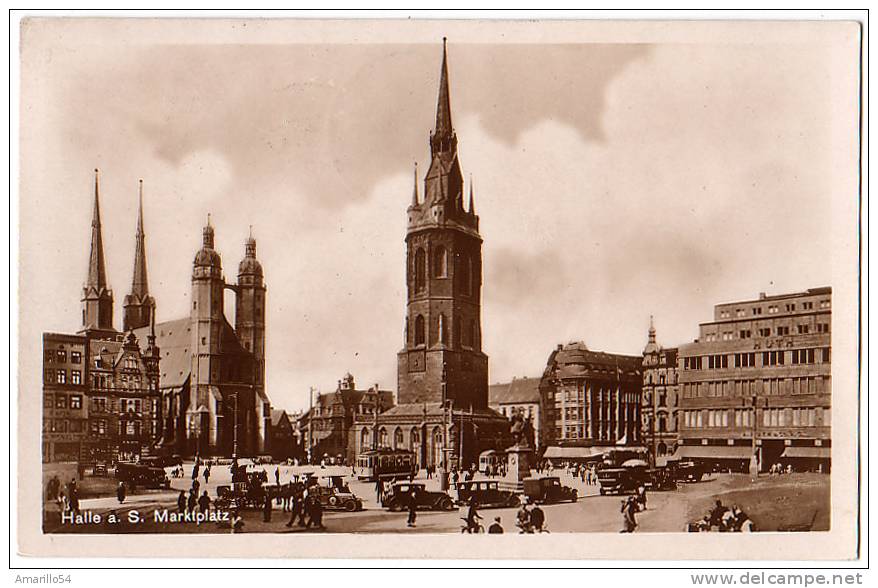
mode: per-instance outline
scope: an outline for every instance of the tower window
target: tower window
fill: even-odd
[[[447,252],[444,246],[440,245],[434,250],[433,265],[433,277],[437,277],[442,278],[447,276]]]
[[[438,337],[440,344],[447,344],[447,327],[446,322],[445,315],[440,313],[438,320]]]
[[[424,290],[426,283],[426,255],[423,249],[419,248],[415,255],[415,290],[418,292]]]
[[[415,340],[414,344],[417,346],[425,344],[425,321],[423,315],[418,315],[415,320]]]

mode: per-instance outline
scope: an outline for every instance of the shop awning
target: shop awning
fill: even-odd
[[[781,457],[784,458],[801,458],[824,459],[831,459],[831,449],[828,447],[790,447],[786,447]]]
[[[678,448],[673,457],[674,461],[683,458],[716,459],[749,459],[752,453],[751,448],[743,446],[682,446]]]
[[[599,457],[606,451],[606,448],[596,447],[569,447],[549,446],[542,457],[550,459],[585,459]]]

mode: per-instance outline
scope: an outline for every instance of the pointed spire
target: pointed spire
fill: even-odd
[[[203,248],[208,249],[214,249],[214,230],[211,224],[211,215],[209,212],[207,215],[207,223],[203,230]]]
[[[98,291],[107,288],[105,261],[103,249],[99,199],[99,170],[95,168],[94,206],[93,213],[91,243],[90,257],[87,282],[87,288],[93,288]]]
[[[448,80],[447,53],[447,38],[443,37],[443,55],[440,76],[440,80],[435,129],[433,134],[440,137],[450,137],[453,132],[451,117],[450,100],[450,96]]]
[[[143,179],[139,180],[139,204],[136,233],[136,241],[134,265],[131,294],[142,298],[148,294],[148,286],[145,241],[145,236],[143,228]]]
[[[413,188],[412,201],[411,206],[418,206],[419,202],[418,189],[418,170],[417,161],[414,164],[414,183]]]
[[[656,341],[656,331],[654,327],[653,316],[654,315],[650,315],[650,323],[649,330],[648,334],[650,343],[655,343]]]
[[[469,203],[468,210],[470,214],[475,214],[474,203],[474,196],[473,192],[474,192],[472,175],[470,173],[470,184],[469,199]]]

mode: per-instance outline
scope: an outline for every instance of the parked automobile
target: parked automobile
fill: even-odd
[[[170,481],[164,469],[138,464],[121,462],[116,465],[115,475],[116,479],[120,480],[133,490],[138,486],[142,486],[146,488],[155,489],[163,488],[166,489],[170,487]]]
[[[487,508],[496,507],[516,507],[521,503],[517,493],[499,488],[499,481],[491,480],[471,480],[469,481],[458,482],[455,486],[457,497],[457,504],[469,504],[470,500],[474,498],[479,506]]]
[[[644,473],[642,470],[630,468],[604,468],[597,471],[601,495],[612,494],[627,494],[634,493],[640,485],[645,485],[645,478],[640,474]]]
[[[141,458],[140,463],[141,465],[145,465],[149,467],[160,468],[182,466],[183,464],[183,460],[181,456],[176,454],[171,456],[150,456]]]
[[[665,467],[655,467],[647,470],[647,477],[645,483],[647,489],[660,491],[667,490],[675,490],[677,487],[677,480],[674,472],[671,468]]]
[[[674,474],[676,481],[691,482],[699,482],[702,478],[705,472],[704,467],[697,463],[693,462],[679,462],[674,469],[675,474]]]
[[[363,509],[362,500],[353,494],[346,486],[342,487],[334,486],[312,486],[316,491],[322,505],[329,510],[344,510],[350,512],[358,511]]]
[[[105,477],[108,476],[108,468],[106,462],[96,462],[92,467],[92,476],[101,476]]]
[[[456,507],[453,499],[446,492],[427,491],[424,484],[420,483],[398,482],[391,486],[389,493],[385,495],[382,501],[382,506],[392,511],[400,511],[408,508],[408,503],[411,492],[416,492],[417,505],[418,509],[441,510],[452,510]]]
[[[524,494],[529,501],[546,504],[567,501],[576,502],[578,495],[577,490],[569,487],[563,486],[558,477],[543,477],[539,478],[528,478],[523,481],[524,487]]]

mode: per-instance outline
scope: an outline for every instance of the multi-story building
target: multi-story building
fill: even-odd
[[[677,366],[678,348],[662,348],[656,341],[656,331],[651,316],[647,343],[644,349],[642,366],[643,378],[642,409],[642,429],[641,438],[649,451],[650,459],[662,458],[675,452],[679,424],[678,373]]]
[[[540,382],[540,377],[515,378],[510,382],[489,385],[489,407],[508,419],[511,419],[517,415],[524,419],[529,420],[534,430],[534,441],[537,446],[535,450],[540,451],[541,414],[540,407],[541,396],[539,388]]]
[[[542,400],[542,444],[545,449],[544,457],[554,460],[578,461],[593,459],[608,449],[621,446],[635,446],[641,443],[641,425],[642,357],[590,351],[583,342],[574,342],[566,345],[559,344],[551,353],[539,386]]]
[[[86,340],[85,336],[48,333],[43,334],[43,431],[42,457],[44,461],[79,461],[88,435],[88,392],[86,384],[87,363]]]
[[[785,295],[767,296],[761,293],[758,299],[716,305],[713,321],[701,324],[697,341],[679,347],[681,418],[679,457],[700,460],[739,470],[758,467],[761,472],[778,462],[800,469],[828,470],[830,464],[831,426],[831,287],[822,287]]]
[[[458,140],[452,124],[447,62],[447,52],[443,50],[435,128],[429,139],[431,163],[424,179],[423,199],[418,192],[417,170],[411,202],[407,209],[406,270],[407,299],[403,349],[397,354],[398,376],[398,405],[379,416],[378,423],[368,418],[357,418],[358,438],[368,440],[376,430],[399,436],[399,445],[416,451],[420,467],[476,463],[482,450],[503,448],[508,440],[508,421],[488,407],[488,357],[482,350],[481,308],[482,264],[482,241],[479,231],[479,216],[475,214],[473,190],[470,184],[468,207],[464,203],[464,183],[457,151]]]
[[[44,333],[44,409],[43,460],[48,461],[111,461],[142,455],[149,452],[160,430],[160,414],[158,383],[159,350],[149,329],[154,311],[154,301],[148,292],[142,207],[142,182],[135,240],[135,260],[131,293],[125,297],[124,321],[129,334],[118,332],[113,325],[113,294],[108,284],[103,249],[99,199],[99,180],[96,169],[93,213],[88,274],[82,297],[82,330],[76,335]],[[147,328],[140,339],[130,330],[142,326]],[[147,345],[141,349],[140,341],[146,341]]]
[[[298,428],[285,410],[272,408],[271,413],[271,423],[269,453],[276,461],[284,461],[290,459],[302,460],[304,456],[301,437]]]
[[[356,454],[363,441],[357,439],[353,429],[355,420],[359,418],[374,421],[377,415],[394,407],[393,391],[379,390],[378,384],[366,390],[357,390],[354,377],[348,372],[342,380],[338,380],[337,389],[333,392],[318,394],[308,412],[303,415],[299,425],[305,436],[305,452],[312,461],[318,461],[325,458],[344,459],[348,464],[355,463]],[[391,439],[385,427],[380,430],[374,429],[377,435],[376,439],[369,437],[366,441],[371,449],[372,443],[377,443],[382,447],[391,447]]]

